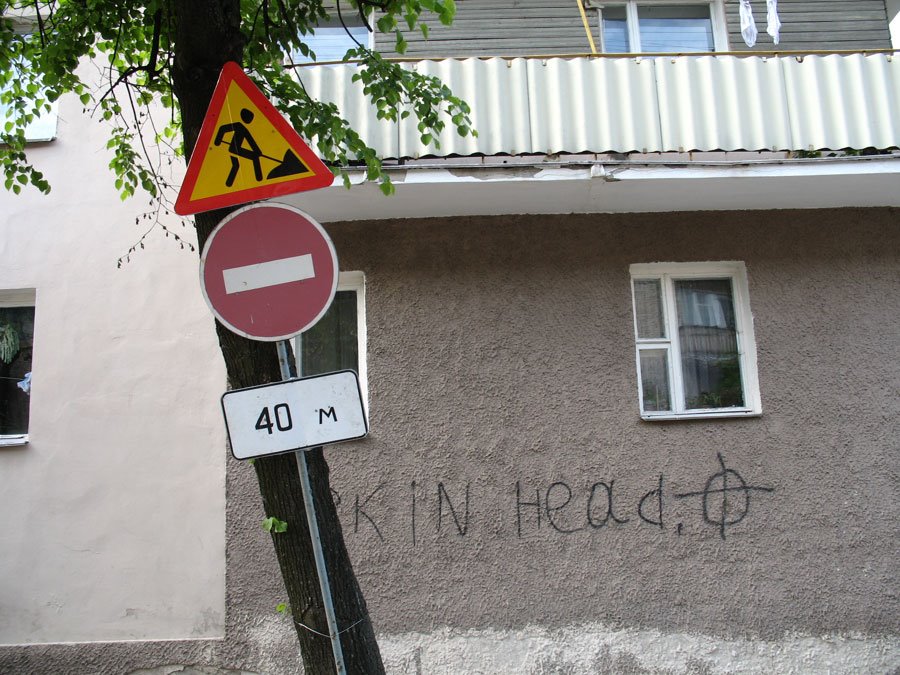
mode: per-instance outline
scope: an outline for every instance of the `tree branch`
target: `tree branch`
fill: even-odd
[[[39,0],[35,0],[34,3],[36,16],[37,18],[38,30],[42,49],[46,47],[45,38],[45,31],[43,19],[41,12],[41,9],[39,5]]]
[[[336,5],[339,20],[341,23],[346,33],[357,46],[357,47],[362,48],[363,46],[352,34],[345,21],[342,14],[340,0],[337,0]],[[360,7],[360,16],[362,17],[367,29],[371,32],[371,29],[363,16],[362,10]]]
[[[147,68],[148,82],[152,81],[155,77],[163,72],[156,70],[156,64],[158,56],[162,22],[162,12],[160,8],[155,14],[154,19],[154,32],[152,37],[150,54],[146,68]]]
[[[299,32],[296,25],[293,20],[288,13],[287,9],[284,4],[283,0],[276,0],[280,11],[282,16],[288,25],[288,27],[292,35],[299,36]]]

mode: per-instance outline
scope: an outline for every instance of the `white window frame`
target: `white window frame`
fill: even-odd
[[[300,37],[313,52],[317,52],[315,42],[317,29],[338,29],[345,30],[344,26],[337,15],[336,10],[330,8],[329,12],[333,12],[328,20],[324,21],[322,25],[315,27],[312,32]],[[322,61],[318,53],[316,61],[308,61],[298,50],[289,55],[291,61],[296,64],[310,66],[316,65],[324,63],[329,64],[333,64],[337,62],[330,60]],[[369,49],[374,49],[374,32],[366,29],[366,40],[360,42]],[[347,47],[340,56],[341,59],[347,50],[356,47],[350,35],[347,35],[348,42]],[[365,24],[360,24],[352,23],[347,25],[347,28],[365,27]],[[354,12],[354,22],[357,16]]]
[[[32,307],[36,309],[36,289],[11,289],[9,290],[0,290],[0,308]],[[29,417],[29,431],[24,434],[0,434],[0,447],[7,447],[28,445],[29,439],[29,434],[31,427],[30,414]]]
[[[603,25],[603,7],[626,7],[626,20],[630,49],[630,53],[642,53],[638,19],[638,5],[710,5],[710,18],[713,32],[714,52],[728,51],[728,41],[726,17],[723,0],[612,0],[611,1],[595,3],[598,17],[600,49],[602,53],[606,53]]]
[[[355,291],[357,298],[357,350],[358,374],[367,420],[369,413],[368,383],[367,370],[367,338],[366,315],[365,276],[362,271],[339,272],[337,291]],[[293,346],[297,372],[300,372],[300,360],[302,356],[302,335],[294,339]]]
[[[50,110],[44,110],[29,124],[25,127],[24,134],[27,142],[48,142],[53,140],[57,137],[58,119],[58,103],[55,101],[50,104]],[[37,15],[32,11],[17,10],[19,11],[10,11],[3,17],[12,20],[14,31],[21,35],[28,35],[34,28],[37,22]],[[0,105],[0,127],[6,124],[8,118],[6,106]]]
[[[630,266],[634,334],[639,406],[642,420],[694,419],[759,416],[762,412],[757,369],[756,341],[749,299],[749,291],[745,263],[738,261],[692,263],[654,263],[634,264]],[[681,357],[675,300],[674,281],[684,279],[727,279],[731,280],[738,354],[743,391],[744,406],[712,409],[686,409],[681,363]],[[667,358],[671,411],[644,411],[640,356],[644,349],[661,349],[669,352]],[[638,333],[637,310],[633,282],[642,280],[660,280],[662,306],[667,338],[640,338]]]

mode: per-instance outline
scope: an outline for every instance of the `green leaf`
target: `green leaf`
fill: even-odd
[[[173,92],[171,66],[182,47],[172,29],[173,3],[154,0],[139,3],[56,2],[45,40],[13,34],[8,21],[0,20],[0,96],[8,118],[0,120],[0,129],[4,129],[0,159],[8,191],[18,192],[28,183],[45,192],[50,188],[45,178],[33,170],[25,154],[24,126],[49,104],[66,94],[74,94],[87,110],[106,122],[111,179],[123,200],[140,191],[151,196],[160,207],[174,198],[166,178],[173,160],[184,155],[179,104]],[[277,3],[239,2],[244,64],[251,65],[250,75],[277,104],[293,126],[307,136],[346,184],[349,180],[346,168],[354,164],[364,165],[368,179],[376,182],[386,195],[395,191],[374,152],[333,105],[315,100],[306,92],[293,69],[284,67],[285,52],[313,55],[305,40],[331,11],[332,3],[287,0]],[[362,63],[352,77],[361,84],[380,120],[415,119],[426,142],[436,145],[446,118],[458,132],[472,132],[468,106],[435,78],[411,71],[363,47],[349,52]],[[427,39],[431,33],[424,21],[426,11],[446,25],[456,12],[455,0],[393,0],[380,4],[377,27],[389,37],[393,32],[396,51],[404,54],[409,47],[402,31],[419,31]],[[95,91],[78,78],[76,65],[91,58],[111,71]],[[162,106],[168,118],[149,113],[151,106]],[[156,13],[162,12],[161,32],[154,31]],[[28,6],[26,0],[13,0],[8,7]],[[165,156],[156,155],[155,144],[165,148]],[[157,50],[151,74],[149,55]],[[371,4],[356,0],[347,7]]]
[[[377,22],[376,25],[379,31],[383,33],[387,33],[394,29],[397,25],[395,16],[391,14],[380,17]]]
[[[262,526],[265,531],[271,533],[283,533],[287,531],[288,523],[284,521],[282,521],[275,517],[268,517],[262,521]]]
[[[288,605],[287,604],[282,602],[277,605],[276,606],[276,612],[280,613],[281,614],[286,614],[288,609]]]
[[[405,54],[408,44],[405,39],[401,31],[397,30],[395,32],[396,39],[395,42],[395,49],[397,53],[401,54]]]

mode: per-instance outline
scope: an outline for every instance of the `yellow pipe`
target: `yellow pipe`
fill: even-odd
[[[581,16],[583,24],[588,40],[592,54],[598,54],[593,38],[582,0],[576,0]]]

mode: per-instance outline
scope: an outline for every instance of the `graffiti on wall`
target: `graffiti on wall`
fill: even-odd
[[[752,503],[776,491],[773,486],[753,484],[728,463],[722,453],[717,453],[717,467],[699,480],[695,489],[677,490],[670,486],[664,474],[654,475],[648,489],[638,499],[626,497],[620,483],[613,479],[597,480],[585,487],[579,487],[562,480],[536,485],[532,481],[516,480],[510,484],[508,494],[492,495],[491,505],[505,502],[505,508],[496,506],[498,519],[508,515],[512,532],[519,539],[540,535],[569,535],[579,532],[628,527],[650,527],[684,536],[684,522],[668,522],[673,503],[682,503],[699,519],[705,529],[724,540],[750,517]],[[450,484],[441,480],[432,482],[411,481],[400,503],[385,509],[386,484],[378,485],[366,493],[349,496],[333,492],[345,528],[356,534],[367,531],[383,542],[401,536],[414,546],[418,545],[424,527],[431,527],[438,533],[461,538],[471,537],[475,533],[476,494],[471,482]]]

